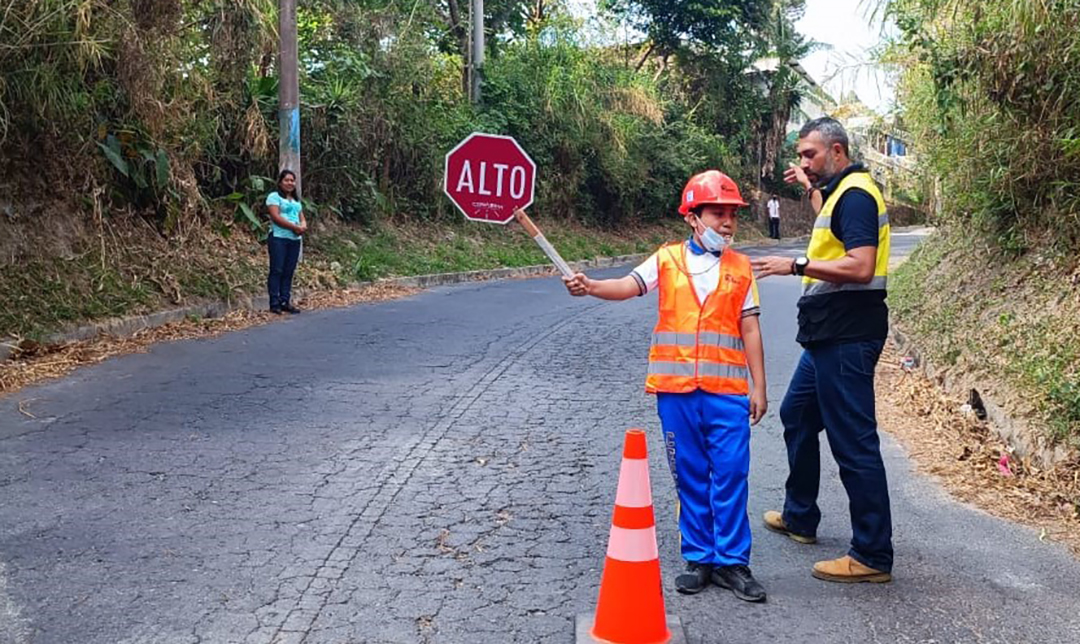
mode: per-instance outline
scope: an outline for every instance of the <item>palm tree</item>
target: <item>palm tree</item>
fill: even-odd
[[[786,127],[793,109],[798,106],[801,99],[802,78],[794,65],[821,45],[797,32],[793,25],[801,16],[805,8],[805,0],[775,0],[771,15],[763,35],[768,56],[777,59],[777,70],[769,77],[767,98],[768,112],[761,124],[759,180],[772,175],[775,171],[778,155],[786,134]]]

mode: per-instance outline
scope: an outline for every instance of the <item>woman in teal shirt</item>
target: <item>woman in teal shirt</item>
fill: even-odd
[[[269,194],[266,201],[272,223],[270,234],[268,238],[269,270],[267,281],[270,311],[276,314],[284,312],[292,314],[301,312],[290,301],[293,276],[299,257],[302,235],[306,232],[307,224],[296,191],[296,176],[291,170],[282,170],[278,179],[278,190]]]

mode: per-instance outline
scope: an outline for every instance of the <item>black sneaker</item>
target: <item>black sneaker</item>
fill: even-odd
[[[731,565],[729,566],[715,566],[711,572],[711,582],[720,587],[731,590],[739,599],[750,602],[766,602],[766,592],[764,588],[753,576],[748,566],[744,565]]]
[[[700,592],[708,586],[710,573],[713,570],[711,565],[694,562],[687,562],[686,571],[676,577],[675,582],[676,589],[679,593],[686,594],[695,594]]]
[[[269,308],[270,313],[277,315],[281,315],[282,313],[282,307],[273,306]]]
[[[290,304],[287,303],[281,306],[281,310],[287,313],[292,314],[299,314],[302,310]]]

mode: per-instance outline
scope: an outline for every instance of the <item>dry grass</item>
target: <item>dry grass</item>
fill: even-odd
[[[98,363],[111,357],[145,351],[149,346],[161,342],[212,337],[224,333],[269,323],[279,318],[263,311],[237,310],[219,318],[205,319],[191,319],[141,331],[130,337],[103,336],[90,340],[50,345],[24,341],[11,359],[0,363],[0,394],[13,392],[27,386],[62,377],[81,367]],[[335,308],[400,298],[416,293],[418,289],[376,284],[358,288],[317,291],[307,294],[300,304],[309,309]],[[32,415],[21,407],[20,411],[26,415]]]
[[[1028,460],[1017,458],[987,424],[962,409],[964,402],[950,397],[920,373],[903,369],[895,347],[890,346],[884,354],[877,373],[878,413],[880,426],[897,438],[921,471],[937,477],[950,494],[995,516],[1033,527],[1040,532],[1039,539],[1064,543],[1075,555],[1080,556],[1080,457],[1059,464],[1050,469],[1041,469]],[[1001,471],[1004,464],[1009,473]]]

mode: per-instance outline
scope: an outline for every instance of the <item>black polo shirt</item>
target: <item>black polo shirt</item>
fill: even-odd
[[[802,296],[798,303],[798,342],[806,347],[886,338],[888,330],[888,312],[885,290],[860,291],[856,290]],[[857,188],[846,190],[835,206],[831,218],[831,231],[843,244],[847,251],[866,246],[877,247],[879,238],[878,214],[876,201],[867,191]],[[822,189],[822,196],[825,201],[832,195],[843,178],[855,172],[868,172],[861,164],[853,164],[828,182]]]

